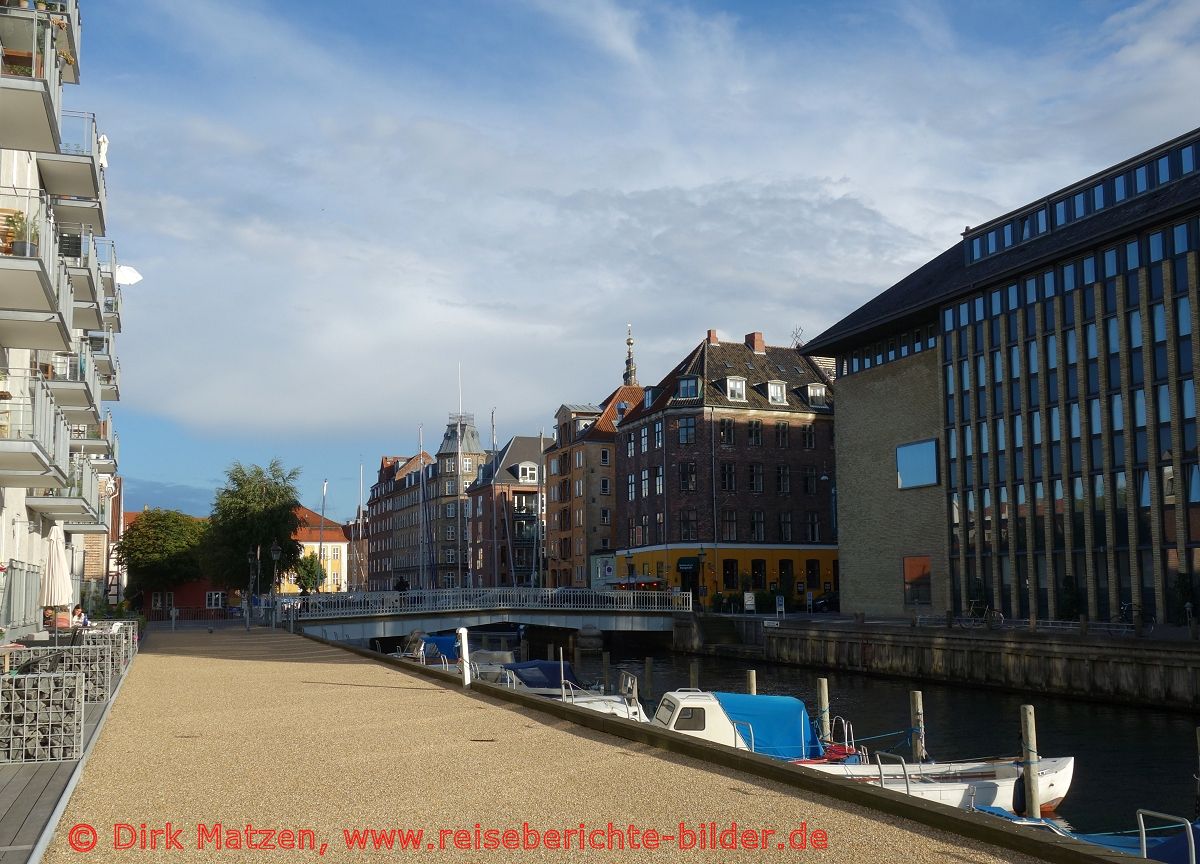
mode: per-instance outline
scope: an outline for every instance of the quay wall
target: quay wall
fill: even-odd
[[[1200,646],[1185,642],[1158,642],[1134,638],[1102,638],[1009,631],[961,630],[869,625],[829,625],[782,621],[779,626],[764,628],[764,660],[811,667],[1085,698],[1105,702],[1200,710]]]

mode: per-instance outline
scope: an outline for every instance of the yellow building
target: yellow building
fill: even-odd
[[[297,506],[297,512],[301,523],[292,539],[302,545],[301,557],[315,555],[319,557],[326,577],[320,588],[321,594],[348,590],[347,579],[350,572],[349,552],[350,540],[346,527],[307,508]],[[292,594],[299,592],[294,573],[281,574],[279,593]]]

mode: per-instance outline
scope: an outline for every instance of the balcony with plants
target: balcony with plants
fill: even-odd
[[[71,344],[72,351],[54,352],[40,351],[34,353],[32,361],[35,369],[47,383],[56,401],[70,423],[98,422],[100,415],[100,385],[99,376],[88,339],[78,338]]]
[[[0,9],[0,117],[5,119],[0,125],[0,148],[42,152],[59,152],[61,144],[61,94],[64,68],[77,80],[76,53],[71,47],[71,38],[79,35],[64,16],[52,16],[34,6],[14,6],[10,4]]]
[[[90,458],[82,454],[72,454],[70,459],[65,486],[31,489],[26,498],[26,508],[56,521],[79,523],[92,523],[99,515],[99,480]]]
[[[74,306],[72,285],[58,253],[58,235],[47,197],[42,191],[0,186],[0,344],[8,348],[65,349],[70,343]]]
[[[55,402],[49,387],[36,372],[26,369],[0,369],[0,486],[51,487],[64,485],[68,473],[70,453],[70,434],[65,415]]]

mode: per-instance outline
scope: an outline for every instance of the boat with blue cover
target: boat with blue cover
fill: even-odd
[[[780,759],[859,782],[864,782],[959,807],[987,805],[1012,810],[1021,803],[1022,764],[1016,760],[985,760],[909,763],[891,753],[876,753],[873,764],[865,748],[855,744],[852,726],[839,718],[842,741],[822,740],[802,701],[790,696],[736,694],[685,688],[664,694],[651,722],[655,725],[718,743]],[[1073,772],[1073,757],[1041,758],[1037,764],[1039,788],[1046,813],[1059,803],[1068,791]]]
[[[998,817],[1015,824],[1049,832],[1064,837],[1068,837],[1141,859],[1147,859],[1168,864],[1197,864],[1197,850],[1200,846],[1200,820],[1192,822],[1182,817],[1145,810],[1137,810],[1138,828],[1128,831],[1105,833],[1082,833],[1072,831],[1052,820],[1044,818],[1024,818],[1002,808],[977,805],[976,810]],[[1146,816],[1166,824],[1156,827],[1146,825]],[[1167,836],[1162,831],[1175,831]]]

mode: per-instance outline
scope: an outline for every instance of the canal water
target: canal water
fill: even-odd
[[[1089,833],[1136,828],[1135,810],[1145,808],[1195,819],[1197,803],[1197,750],[1195,730],[1200,718],[1177,712],[1097,704],[1054,697],[1011,694],[991,690],[773,665],[721,658],[699,657],[701,689],[745,692],[747,668],[756,668],[758,693],[797,696],[815,715],[817,678],[824,676],[829,680],[831,714],[851,720],[858,738],[907,729],[909,722],[909,690],[922,690],[926,722],[927,751],[937,760],[1016,755],[1020,752],[1019,705],[1035,705],[1039,750],[1048,756],[1075,756],[1074,781],[1058,815],[1075,830]],[[689,656],[659,652],[654,661],[652,710],[661,692],[689,685]],[[599,654],[586,653],[578,677],[587,684],[601,676]],[[642,676],[645,658],[613,656],[612,667]],[[881,741],[864,742],[873,750]],[[896,751],[909,759],[909,752],[898,747]]]

